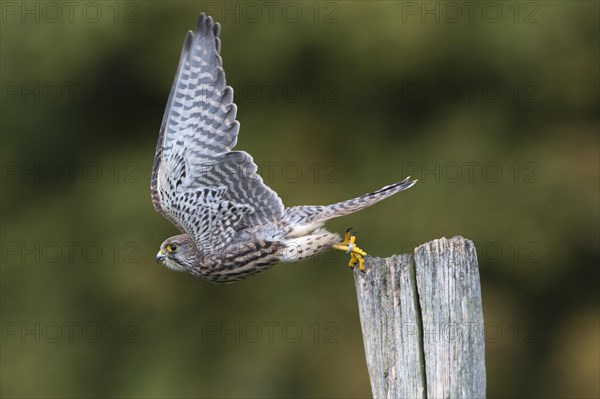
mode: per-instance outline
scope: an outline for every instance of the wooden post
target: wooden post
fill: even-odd
[[[486,394],[484,331],[479,273],[474,243],[458,236],[451,239],[442,238],[416,247],[414,254],[395,255],[386,259],[367,257],[365,261],[365,273],[355,270],[355,279],[363,338],[372,391],[374,398],[464,398],[469,399],[484,398]]]

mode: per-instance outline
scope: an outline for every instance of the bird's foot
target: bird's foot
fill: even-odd
[[[367,254],[355,244],[356,237],[355,236],[355,232],[353,232],[351,228],[348,228],[345,233],[343,242],[331,246],[335,249],[341,250],[350,253],[349,267],[354,268],[358,263],[360,271],[364,272],[364,256]]]

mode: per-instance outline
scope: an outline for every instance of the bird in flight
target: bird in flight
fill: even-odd
[[[151,176],[151,196],[155,209],[179,229],[182,234],[165,239],[155,259],[168,268],[189,273],[215,283],[226,283],[244,279],[280,262],[296,262],[332,248],[345,251],[350,254],[350,267],[357,265],[364,271],[364,252],[355,243],[356,238],[351,229],[347,230],[341,243],[339,235],[325,230],[324,223],[328,220],[361,210],[414,185],[416,181],[409,178],[357,198],[325,206],[303,206],[285,207],[277,193],[267,186],[257,173],[257,166],[250,155],[243,151],[234,151],[240,125],[236,118],[237,108],[233,100],[233,89],[226,84],[220,51],[221,43],[219,37],[220,25],[202,12],[199,18],[195,32],[189,31],[185,39],[178,67],[161,125]]]

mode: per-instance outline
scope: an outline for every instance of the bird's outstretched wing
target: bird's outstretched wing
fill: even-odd
[[[226,83],[220,54],[219,24],[201,13],[195,31],[187,34],[160,130],[151,179],[151,194],[154,207],[182,231],[191,235],[204,252],[212,252],[230,240],[234,231],[240,228],[277,220],[281,218],[284,208],[282,201],[275,192],[264,184],[250,155],[240,151],[231,151],[236,144],[240,124],[236,119],[237,108],[233,101],[233,90]]]

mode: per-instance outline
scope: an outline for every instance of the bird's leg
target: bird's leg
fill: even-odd
[[[348,228],[345,233],[343,242],[333,245],[332,248],[344,251],[351,254],[350,255],[349,267],[354,268],[358,264],[360,270],[364,272],[364,259],[363,257],[367,254],[363,250],[356,246],[355,243],[356,238],[354,233],[351,228]]]

